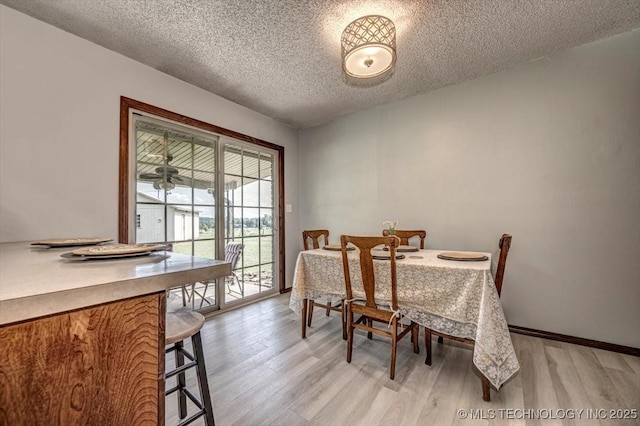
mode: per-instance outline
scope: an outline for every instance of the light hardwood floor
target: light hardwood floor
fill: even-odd
[[[425,366],[424,335],[421,328],[420,355],[413,354],[410,339],[403,339],[399,344],[395,381],[388,380],[389,340],[376,336],[370,341],[363,332],[355,336],[352,364],[346,363],[346,342],[342,340],[340,319],[335,312],[328,318],[318,307],[306,340],[300,339],[300,318],[288,308],[289,295],[285,294],[208,319],[202,332],[210,388],[212,395],[216,425],[441,425],[639,425],[640,420],[615,420],[610,418],[613,410],[640,410],[640,358],[591,348],[514,334],[512,338],[521,367],[520,371],[498,391],[492,389],[490,402],[481,401],[481,382],[472,365],[472,350],[467,346],[447,340],[440,346],[433,340],[433,365]],[[166,399],[167,425],[177,424],[175,396]],[[195,376],[190,374],[186,383],[195,385]],[[467,418],[461,416],[458,410],[465,410]],[[606,419],[593,419],[598,414]],[[575,419],[559,417],[575,415]],[[579,419],[577,410],[584,410]]]

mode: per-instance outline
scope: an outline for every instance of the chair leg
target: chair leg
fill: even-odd
[[[311,327],[312,319],[314,308],[314,301],[313,299],[309,299],[308,302],[308,313],[307,315],[308,319],[307,326],[310,327]]]
[[[201,296],[200,307],[201,309],[206,297],[206,293],[208,288],[208,284],[207,282],[203,282],[204,286],[203,293],[199,296]]]
[[[244,279],[242,282],[237,275],[237,274],[234,273],[234,278],[236,281],[241,292],[241,296],[243,299],[245,294]]]
[[[187,289],[187,285],[182,286],[182,292],[183,306],[186,307],[187,303],[190,302],[192,303],[192,311],[194,304],[193,304],[195,288],[195,283],[191,283],[193,284],[189,284],[190,290]]]
[[[197,363],[197,367],[198,383],[201,397],[205,412],[206,426],[215,426],[212,403],[208,383],[203,350],[200,333],[198,332],[192,336],[192,341],[194,353]]]
[[[227,289],[227,293],[230,294],[232,293],[231,286],[237,284],[239,289],[239,293],[242,298],[244,298],[244,283],[239,279],[238,275],[234,272],[232,272],[232,275],[225,278],[225,282]]]
[[[341,316],[342,326],[342,330],[343,340],[347,340],[347,317],[346,319],[347,312],[347,308],[343,300],[342,305]]]
[[[307,311],[308,299],[304,298],[306,299],[302,299],[301,320],[301,338],[304,339],[306,338],[306,333],[307,315]]]
[[[206,299],[206,295],[208,287],[211,283],[207,281],[202,283],[206,286],[205,287],[204,290],[201,296],[200,308],[201,310],[204,303],[204,302],[208,303],[210,306],[211,304],[212,303],[207,300]]]
[[[483,375],[482,376],[482,394],[483,392],[482,399],[485,401],[490,401],[490,384],[488,379]]]
[[[392,325],[391,348],[390,371],[390,379],[394,381],[395,373],[396,356],[397,350],[397,319],[395,316],[392,321]]]
[[[330,316],[331,306],[331,302],[328,302],[327,305],[326,312],[326,316]]]
[[[419,354],[419,325],[415,323],[412,320],[411,324],[412,330],[411,330],[413,346],[414,346],[414,353]]]
[[[351,312],[351,309],[348,309],[347,318],[347,362],[350,363],[352,356],[353,336],[354,332],[353,321],[353,312]]]
[[[427,351],[426,357],[425,364],[430,366],[432,363],[432,359],[431,355],[432,350],[431,341],[431,337],[432,337],[430,329],[425,327],[425,333],[426,353]]]
[[[182,288],[182,292],[181,290],[182,295],[183,307],[186,307],[187,301],[187,291],[185,286],[183,284]]]
[[[187,413],[186,396],[184,390],[186,387],[186,382],[185,373],[181,371],[176,377],[178,389],[177,388],[179,418],[182,419],[186,418]],[[184,356],[182,352],[183,346],[183,341],[175,342],[175,349],[174,351],[176,368],[184,365]]]
[[[367,323],[368,327],[372,327],[373,326],[373,322],[372,319],[367,319]],[[372,339],[373,332],[368,332],[367,334],[367,338],[370,339]]]

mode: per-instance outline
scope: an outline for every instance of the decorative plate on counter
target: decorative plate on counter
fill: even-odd
[[[147,252],[131,253],[122,254],[100,255],[77,255],[72,252],[69,252],[61,254],[60,257],[67,259],[83,261],[86,260],[103,260],[125,258],[129,258],[147,256],[154,252],[148,251]]]
[[[83,248],[72,251],[73,255],[88,256],[107,256],[118,255],[147,253],[155,251],[164,250],[168,249],[166,245],[158,244],[109,244],[107,245],[88,247]]]
[[[36,246],[41,246],[49,248],[61,247],[84,246],[91,245],[95,245],[107,242],[114,241],[110,238],[74,238],[72,239],[52,239],[42,240],[31,243],[31,245]]]
[[[444,252],[437,255],[437,257],[444,260],[463,261],[482,261],[489,260],[487,256],[481,253],[473,252]]]
[[[129,258],[130,257],[145,256],[158,251],[166,250],[169,248],[165,245],[157,244],[107,244],[109,245],[87,247],[75,250],[61,255],[64,259],[79,260]]]

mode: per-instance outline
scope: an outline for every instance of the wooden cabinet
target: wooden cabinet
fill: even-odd
[[[2,352],[0,359],[0,425],[33,425],[48,424],[71,425],[155,425],[164,423],[164,343],[165,291],[159,293],[117,301],[0,327],[0,345]]]

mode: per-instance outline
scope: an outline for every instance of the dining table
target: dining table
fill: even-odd
[[[491,272],[492,253],[477,253],[487,260],[475,261],[450,260],[440,258],[445,250],[417,249],[411,252],[399,253],[403,258],[396,260],[397,287],[397,307],[401,315],[433,331],[458,338],[474,340],[473,364],[497,390],[520,369],[504,314]],[[342,251],[319,249],[300,251],[297,259],[289,307],[296,313],[303,313],[303,303],[309,299],[336,304],[344,300],[346,296]],[[389,260],[374,260],[374,268],[377,304],[390,306],[391,293]],[[364,298],[358,253],[357,249],[347,252],[354,298]]]

